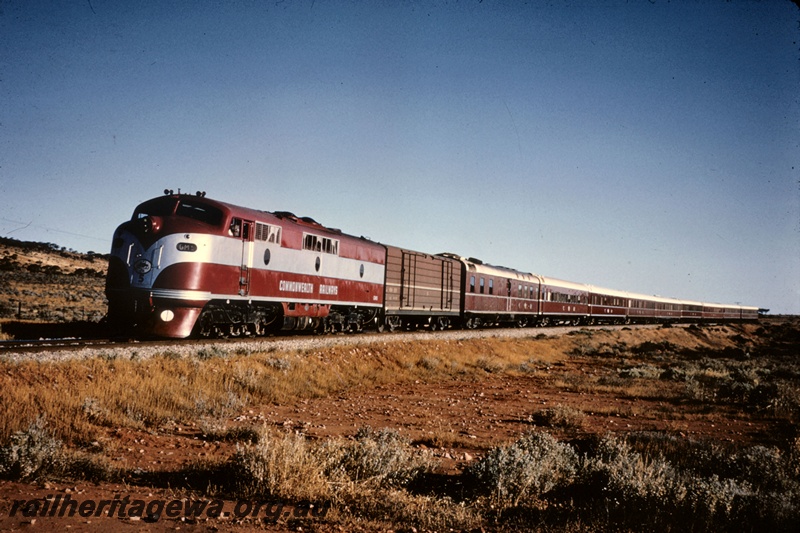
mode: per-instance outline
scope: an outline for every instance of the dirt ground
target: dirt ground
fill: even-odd
[[[353,435],[359,427],[394,428],[411,438],[415,446],[431,450],[442,460],[442,474],[455,473],[494,446],[510,442],[537,425],[536,413],[548,407],[574,408],[585,413],[579,422],[567,428],[550,427],[546,429],[559,439],[572,439],[587,435],[639,431],[666,431],[686,438],[769,445],[780,431],[781,421],[718,404],[710,413],[707,405],[680,399],[670,406],[664,398],[632,399],[611,393],[585,392],[569,385],[578,376],[613,376],[618,372],[619,361],[572,354],[543,365],[532,372],[523,374],[489,373],[479,379],[472,377],[436,382],[419,381],[388,386],[362,387],[336,396],[301,400],[284,405],[253,405],[228,420],[226,426],[260,427],[265,425],[279,431],[297,431],[315,439]],[[29,484],[0,481],[0,531],[248,531],[299,531],[287,509],[276,525],[228,516],[194,519],[164,517],[153,523],[138,518],[22,516],[19,505],[15,516],[9,516],[15,501],[37,499],[112,500],[127,497],[149,501],[191,498],[192,494],[172,489],[169,479],[149,483],[133,478],[122,484],[95,484],[84,482],[56,482]],[[157,432],[109,429],[104,453],[115,466],[131,470],[172,472],[196,460],[225,459],[235,451],[235,443],[209,440],[198,426],[173,426]],[[339,526],[321,520],[313,528],[322,531],[340,531]],[[227,501],[224,509],[231,510],[237,502]]]

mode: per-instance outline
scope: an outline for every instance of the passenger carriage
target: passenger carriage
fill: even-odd
[[[647,305],[643,302],[638,306],[632,306],[630,300],[630,294],[626,292],[609,289],[601,288],[594,286],[588,286],[588,293],[589,302],[588,311],[588,322],[594,324],[598,323],[609,324],[615,324],[627,322],[629,319],[629,313],[632,312],[634,317],[641,318],[648,314]]]
[[[540,321],[541,325],[549,325],[565,323],[577,325],[583,322],[589,314],[589,289],[587,285],[544,276],[539,276],[541,280],[541,297],[540,310],[541,314]]]
[[[462,266],[462,283],[463,305],[462,321],[465,327],[470,328],[499,324],[513,324],[521,327],[535,323],[540,317],[539,300],[540,296],[541,278],[533,274],[518,271],[508,268],[485,264],[480,260],[472,258],[465,258],[451,254],[442,254],[448,257],[458,258]]]

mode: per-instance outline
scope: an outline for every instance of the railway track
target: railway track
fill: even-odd
[[[152,340],[113,339],[55,339],[0,341],[0,360],[13,361],[33,360],[52,361],[98,357],[113,359],[142,359],[166,353],[178,356],[191,356],[208,357],[295,350],[319,349],[332,346],[351,345],[364,345],[381,342],[412,342],[430,340],[462,340],[487,337],[522,338],[541,336],[557,336],[580,330],[636,328],[656,328],[660,325],[607,326],[560,326],[536,328],[492,328],[473,330],[417,331],[352,334],[316,335],[312,334],[268,337],[249,337],[218,339]]]

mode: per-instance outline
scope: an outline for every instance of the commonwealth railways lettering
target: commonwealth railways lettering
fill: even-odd
[[[297,282],[282,280],[279,283],[279,290],[283,292],[288,292],[312,294],[314,293],[314,283]],[[319,295],[338,295],[338,286],[332,285],[325,285],[321,284],[319,287]]]
[[[332,285],[320,285],[319,290],[319,294],[322,295],[338,295],[338,286]]]
[[[301,293],[314,294],[314,284],[311,283],[297,282],[281,280],[279,284],[279,290],[283,292],[290,292]]]

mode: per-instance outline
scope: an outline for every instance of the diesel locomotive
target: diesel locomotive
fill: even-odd
[[[321,225],[313,219],[286,212],[268,212],[233,205],[205,197],[205,193],[177,194],[167,190],[164,195],[145,201],[135,208],[131,219],[121,224],[114,232],[106,285],[109,324],[113,329],[144,337],[166,337],[263,335],[283,330],[352,331],[427,327],[434,330],[456,327],[473,328],[497,325],[527,326],[572,323],[683,322],[757,320],[758,308],[671,299],[611,290],[486,264],[481,261],[449,253],[427,254],[376,242]]]

